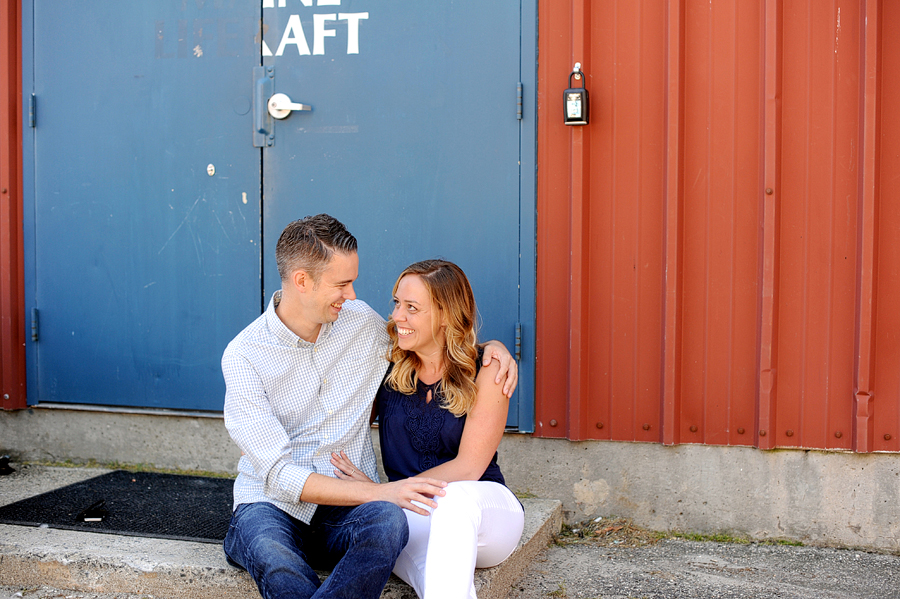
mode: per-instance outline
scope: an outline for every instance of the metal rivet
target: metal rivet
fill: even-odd
[[[835,433],[835,437],[837,438],[841,438],[842,436],[842,432],[840,431],[836,431]]]
[[[693,432],[697,432],[697,426],[693,425],[691,426],[690,427],[690,431]]]
[[[887,441],[891,440],[892,436],[889,434],[885,434],[884,437],[885,440]]]
[[[4,193],[4,194],[8,192],[8,189],[4,187],[3,189],[2,187],[2,193]]]
[[[4,400],[8,400],[10,398],[9,394],[4,394]]]
[[[737,430],[738,434],[743,434],[745,433],[745,429],[743,427],[739,427]]]
[[[558,424],[557,420],[553,419],[549,423],[551,427],[556,427]]]
[[[597,422],[596,424],[596,428],[601,429],[605,428],[604,427],[604,424],[601,422]]]
[[[759,436],[766,436],[766,431],[764,430],[760,430],[759,432]]]
[[[772,195],[774,192],[775,191],[771,188],[766,188],[765,193],[768,195]]]
[[[213,176],[215,173],[215,167],[212,163],[207,166],[207,172],[209,176]]]
[[[793,436],[794,432],[793,430],[789,429],[786,432],[786,436],[791,437]]]
[[[650,425],[649,423],[645,423],[644,425],[643,423],[643,430],[648,431],[646,430],[650,430]]]

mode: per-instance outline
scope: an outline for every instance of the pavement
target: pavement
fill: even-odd
[[[900,556],[857,549],[782,545],[751,542],[716,542],[666,538],[640,529],[621,519],[600,519],[560,530],[562,512],[558,500],[531,498],[522,500],[526,507],[526,531],[516,553],[500,567],[477,571],[476,582],[480,599],[590,598],[595,599],[719,598],[840,599],[900,598]],[[146,599],[190,597],[223,599],[260,597],[245,572],[228,566],[218,545],[27,527],[0,525],[0,599],[24,598],[35,599]],[[18,472],[0,478],[0,506],[108,471],[101,469],[12,465]],[[386,599],[414,599],[413,591],[393,577],[382,597]]]

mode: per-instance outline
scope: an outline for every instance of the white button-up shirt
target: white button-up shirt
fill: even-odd
[[[361,300],[345,301],[336,322],[323,325],[315,344],[305,341],[289,330],[276,314],[275,308],[280,299],[280,291],[275,293],[266,311],[228,344],[223,356],[222,365],[226,386],[224,414],[226,428],[244,454],[240,460],[234,490],[234,508],[243,503],[268,502],[307,524],[318,506],[299,500],[305,481],[312,472],[334,477],[330,453],[343,450],[358,468],[374,481],[378,481],[376,462],[369,429],[372,402],[386,371],[389,342],[384,319]]]

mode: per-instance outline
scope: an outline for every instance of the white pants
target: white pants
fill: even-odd
[[[524,513],[522,507],[512,492],[500,483],[475,481],[449,482],[445,496],[435,498],[438,504],[429,517],[405,510],[409,526],[409,541],[397,560],[393,572],[413,587],[420,599],[476,599],[474,584],[474,569],[494,566],[505,560],[517,546],[524,527]]]

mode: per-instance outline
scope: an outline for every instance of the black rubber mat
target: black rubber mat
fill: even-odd
[[[118,470],[4,506],[0,507],[0,523],[31,526],[45,525],[55,528],[112,534],[219,543],[224,539],[231,518],[233,480],[215,478]]]

